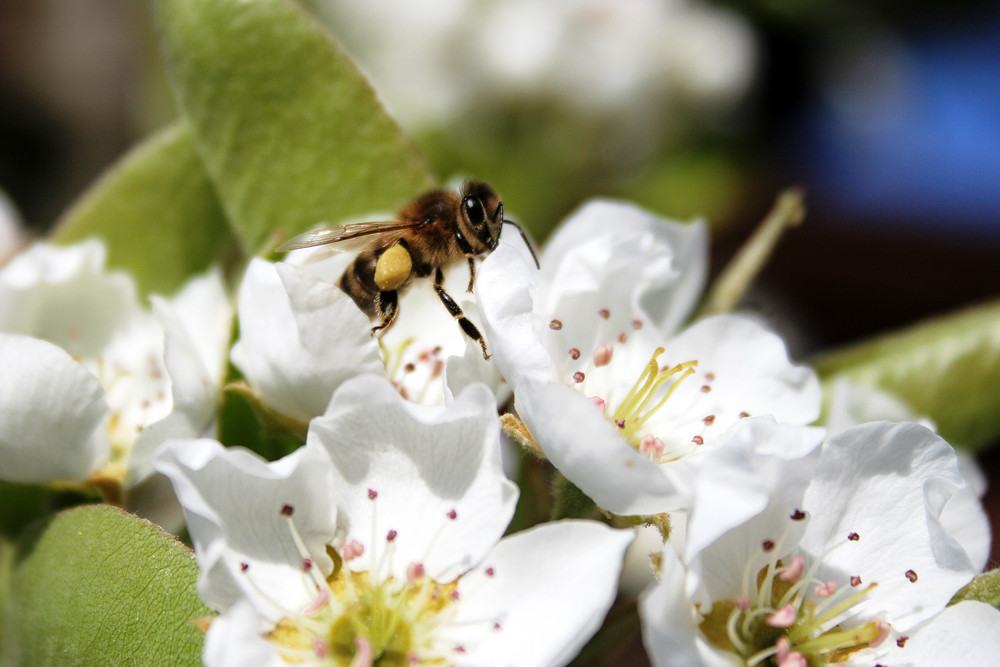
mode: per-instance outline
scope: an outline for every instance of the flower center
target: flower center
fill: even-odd
[[[419,403],[426,403],[431,392],[439,388],[445,362],[440,345],[424,349],[414,348],[415,338],[407,338],[398,344],[392,346],[386,345],[383,339],[378,339],[387,376],[404,398]]]
[[[752,567],[744,575],[744,594],[733,600],[716,601],[699,626],[708,641],[718,648],[737,653],[748,667],[764,664],[782,667],[827,665],[844,662],[855,652],[878,646],[890,635],[890,625],[875,617],[860,625],[845,623],[857,613],[855,608],[876,586],[875,582],[864,586],[859,577],[852,576],[846,587],[835,581],[819,581],[814,575],[818,562],[806,573],[804,559],[798,555],[787,560],[770,557],[778,550],[774,542],[767,540],[762,544],[762,552],[768,563],[756,572],[754,588],[746,586],[746,580],[752,577]],[[792,520],[804,518],[805,514],[797,511]]]
[[[454,654],[465,652],[464,648],[447,641],[442,635],[442,628],[450,623],[457,613],[458,582],[441,583],[428,576],[420,562],[407,565],[405,577],[380,574],[391,565],[396,530],[389,530],[380,549],[370,549],[368,570],[352,570],[346,565],[365,556],[366,548],[353,539],[337,552],[328,546],[327,551],[335,563],[333,573],[325,578],[318,572],[292,519],[294,508],[286,504],[280,511],[288,520],[292,539],[301,556],[303,583],[312,601],[299,610],[289,610],[276,601],[272,602],[286,614],[273,630],[266,635],[286,662],[359,667],[367,666],[400,667],[415,664],[451,664]],[[369,498],[374,502],[378,493],[369,489]],[[244,563],[240,567],[245,574],[251,567]]]
[[[646,423],[666,402],[683,381],[694,373],[698,362],[693,360],[661,368],[657,360],[665,351],[663,347],[658,347],[622,401],[610,413],[609,418],[621,430],[623,435],[641,449],[645,438],[641,437],[642,429]]]

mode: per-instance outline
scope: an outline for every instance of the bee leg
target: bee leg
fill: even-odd
[[[473,290],[473,288],[475,281],[475,260],[470,257],[468,261],[470,276],[467,290],[470,294]]]
[[[398,306],[397,291],[388,291],[380,292],[378,298],[378,302],[377,309],[381,322],[371,330],[372,334],[387,329],[394,321],[398,313]]]
[[[484,359],[488,360],[490,356],[487,351],[485,341],[482,335],[476,326],[469,320],[465,317],[464,313],[460,307],[448,293],[443,289],[443,272],[439,267],[435,274],[434,288],[442,302],[448,310],[451,315],[457,320],[464,333],[472,339],[480,344]]]

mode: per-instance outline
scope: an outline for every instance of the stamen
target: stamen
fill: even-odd
[[[607,365],[611,362],[614,351],[614,346],[610,343],[606,342],[597,346],[594,352],[593,357],[594,365],[597,367],[602,367]]]

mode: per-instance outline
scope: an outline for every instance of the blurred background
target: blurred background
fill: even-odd
[[[1000,295],[1000,5],[987,1],[751,0],[742,3],[693,0],[310,0],[302,4],[324,22],[369,75],[386,105],[420,146],[440,180],[472,175],[492,182],[503,195],[507,213],[523,222],[539,239],[583,199],[594,194],[629,198],[659,213],[684,219],[702,215],[714,228],[713,270],[719,271],[785,186],[800,185],[807,195],[807,223],[783,240],[747,304],[783,331],[798,359]],[[177,116],[158,56],[148,6],[131,0],[4,0],[0,5],[0,185],[30,227],[43,233],[75,197],[135,141]],[[1000,457],[992,451],[980,456],[990,478],[1000,480]],[[990,508],[1000,505],[1000,491],[990,491]]]

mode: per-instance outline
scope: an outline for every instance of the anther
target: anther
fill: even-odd
[[[769,552],[774,549],[775,545],[774,540],[767,539],[762,542],[762,547],[764,552]]]
[[[804,571],[805,567],[804,559],[800,556],[795,556],[788,567],[778,575],[779,580],[795,583],[800,579]]]
[[[638,330],[642,328],[643,324],[642,320],[636,319],[632,321],[632,325],[635,330]]]
[[[364,546],[355,540],[352,540],[344,546],[342,557],[345,562],[353,560],[364,554]]]
[[[425,573],[425,567],[419,563],[412,563],[407,566],[406,575],[408,582],[412,583],[424,577]]]
[[[831,580],[823,584],[818,584],[814,589],[814,593],[817,598],[829,598],[837,591],[838,585],[836,581]]]
[[[598,311],[599,316],[603,319],[607,319],[610,317],[610,313],[609,309],[605,308],[603,308]]]
[[[447,512],[447,517],[452,520],[455,520],[457,517],[457,513],[455,509],[452,509]]]
[[[628,335],[623,331],[624,332],[620,332],[617,338],[620,343],[624,344],[626,343],[628,339]]]
[[[794,521],[799,521],[803,520],[806,516],[805,512],[799,509],[797,509],[790,515],[790,519]]]
[[[908,640],[910,638],[907,636],[902,636],[898,638],[897,637],[896,643],[899,648],[903,648]]]
[[[561,321],[557,319],[552,319],[549,324],[549,328],[553,330],[561,330],[563,325]]]
[[[578,371],[573,374],[573,378],[574,382],[578,383],[582,383],[585,379],[585,375],[582,371]]]
[[[662,456],[665,449],[665,444],[661,439],[651,435],[646,435],[640,440],[638,451],[644,456],[655,462],[659,461]]]
[[[594,365],[597,367],[602,367],[608,365],[612,359],[614,351],[613,344],[605,342],[597,346],[593,354]]]
[[[856,587],[861,585],[862,581],[860,577],[853,574],[850,578],[850,583],[852,587]]]
[[[911,583],[915,583],[918,579],[917,573],[911,569],[906,571],[905,576]]]
[[[580,349],[573,347],[568,352],[570,357],[574,360],[580,359],[581,354]]]
[[[374,489],[369,488],[367,492],[369,500],[374,500],[377,498],[378,494]]]
[[[850,541],[857,541],[861,538],[859,534],[855,532],[851,532],[850,534],[849,532],[847,539]]]
[[[294,507],[289,504],[284,504],[281,509],[280,512],[282,516],[289,517],[293,516],[294,512]]]
[[[494,568],[492,567],[487,567],[484,572],[486,576],[493,577],[495,573]]]
[[[707,385],[702,385],[699,390],[703,393],[709,393],[711,390],[711,386]]]
[[[705,426],[709,426],[713,425],[716,418],[715,415],[709,415],[705,417],[702,420]]]
[[[767,616],[765,622],[772,627],[781,628],[787,628],[793,626],[797,617],[795,606],[789,603],[785,607]]]
[[[392,529],[390,529],[387,534],[386,539],[387,542],[393,542],[396,538],[398,534],[396,530]]]
[[[700,446],[704,444],[704,440],[702,436],[700,435],[696,435],[692,438],[691,442],[696,445]]]

